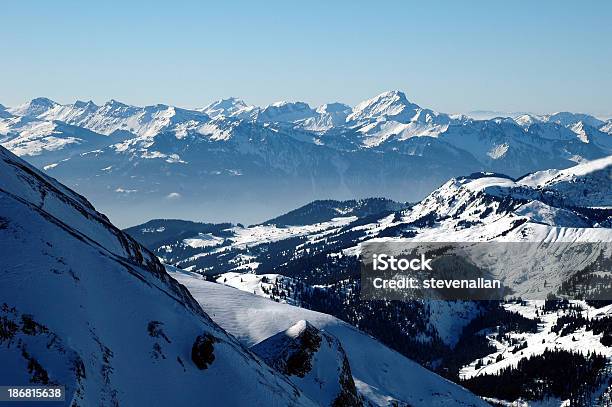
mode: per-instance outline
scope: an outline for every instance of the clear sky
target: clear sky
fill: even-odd
[[[389,89],[402,89],[413,102],[445,112],[479,110],[548,112],[566,110],[612,116],[612,1],[491,1],[339,1],[151,1],[56,1],[4,1],[0,7],[0,103],[11,106],[40,95],[65,103],[80,99],[101,103],[112,98],[134,104],[165,103],[197,108],[221,97],[238,96],[253,104],[266,104],[279,100],[301,100],[314,104],[337,101],[353,104]]]

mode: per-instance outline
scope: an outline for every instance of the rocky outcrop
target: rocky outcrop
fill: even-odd
[[[192,347],[191,359],[200,370],[208,369],[209,365],[213,363],[215,359],[214,350],[214,343],[217,342],[216,338],[209,334],[198,335]]]
[[[356,390],[348,360],[340,342],[333,336],[318,329],[305,320],[301,320],[286,330],[275,335],[255,345],[251,349],[272,367],[286,375],[308,396],[322,405],[331,406],[362,406],[362,401]]]

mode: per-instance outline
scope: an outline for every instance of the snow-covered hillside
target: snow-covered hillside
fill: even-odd
[[[172,233],[156,246],[150,248],[167,261],[193,271],[216,273],[254,271],[258,273],[278,273],[278,268],[285,269],[284,263],[313,255],[321,251],[339,256],[359,253],[361,243],[375,239],[390,241],[406,239],[425,242],[445,241],[566,242],[582,241],[587,242],[612,241],[610,208],[612,204],[612,157],[606,157],[563,170],[550,170],[537,172],[517,180],[502,175],[481,173],[450,180],[417,204],[404,208],[374,200],[338,202],[330,201],[315,202],[259,225],[225,227],[201,237],[187,233],[181,241],[172,241]],[[134,227],[128,231],[138,238],[143,227]],[[359,209],[363,207],[377,208],[378,212]],[[164,227],[164,221],[158,221],[157,227]],[[278,250],[279,255],[269,256]]]
[[[543,312],[544,301],[528,301],[530,302],[512,303],[504,305],[508,310],[519,314],[531,319],[540,319],[541,323],[536,332],[514,333],[504,340],[492,332],[488,332],[489,340],[498,349],[485,357],[466,365],[460,372],[460,378],[467,379],[479,375],[496,373],[501,369],[515,366],[521,360],[531,356],[541,354],[548,349],[555,349],[586,354],[590,352],[595,352],[612,359],[612,347],[603,345],[601,339],[605,334],[601,332],[596,333],[582,325],[562,331],[554,329],[562,316],[576,314],[584,318],[588,317],[597,320],[612,316],[612,309],[610,305],[600,308],[596,308],[582,301],[572,303],[577,311],[569,310],[557,310],[553,312]],[[515,344],[520,344],[520,349],[516,349]]]
[[[377,342],[371,337],[332,316],[280,303],[218,284],[206,281],[196,274],[174,270],[170,274],[189,289],[192,294],[209,313],[216,322],[247,346],[253,346],[254,351],[259,351],[273,340],[267,338],[289,329],[304,319],[318,329],[338,339],[347,356],[354,382],[360,394],[375,405],[392,405],[393,401],[414,406],[478,405],[486,404],[463,389],[427,370]]]
[[[109,405],[191,406],[210,405],[261,406],[316,405],[285,377],[269,367],[211,320],[185,288],[172,279],[152,254],[114,226],[83,198],[0,147],[0,251],[3,259],[0,278],[0,383],[13,385],[53,384],[66,386],[66,406]]]
[[[560,114],[543,117],[496,118],[481,121],[462,116],[444,114],[416,105],[401,91],[388,91],[351,107],[340,103],[329,103],[316,107],[300,101],[278,102],[262,107],[252,106],[237,98],[222,99],[200,109],[186,109],[162,104],[140,107],[112,100],[98,106],[93,101],[61,104],[45,98],[37,98],[20,106],[0,109],[0,143],[66,184],[84,194],[114,219],[125,225],[158,217],[171,217],[178,204],[186,217],[218,221],[230,219],[245,222],[259,222],[315,199],[347,199],[382,196],[404,202],[419,200],[449,178],[478,171],[500,172],[515,177],[538,170],[570,167],[585,160],[592,160],[612,154],[612,139],[608,123],[582,114]]]
[[[537,405],[564,406],[568,405],[591,406],[609,406],[612,384],[612,313],[609,305],[579,301],[564,302],[552,301],[517,301],[503,305],[508,312],[532,327],[528,328],[515,325],[511,330],[504,323],[482,324],[474,336],[479,341],[482,350],[475,359],[464,365],[459,372],[460,382],[473,389],[479,388],[479,394],[489,396],[488,401],[503,398],[522,405]],[[515,382],[517,375],[528,378],[526,382],[519,384]]]
[[[569,169],[540,171],[518,179],[495,173],[479,173],[451,179],[420,202],[396,209],[392,203],[360,201],[317,201],[259,225],[248,226],[180,224],[181,235],[165,232],[176,227],[171,220],[158,220],[127,230],[137,239],[146,238],[151,249],[166,262],[195,273],[214,276],[218,282],[270,300],[307,307],[338,316],[413,358],[446,374],[457,374],[460,368],[477,364],[476,359],[491,353],[481,341],[475,323],[508,319],[511,328],[515,309],[492,311],[489,306],[473,302],[419,302],[403,304],[360,301],[358,256],[364,243],[377,241],[398,242],[612,242],[610,177],[612,161],[607,157],[583,163]],[[529,278],[530,270],[499,263],[499,279],[511,281],[516,294],[540,291],[542,286],[551,292],[556,292],[574,276],[560,273],[542,279]],[[476,349],[480,347],[487,354],[481,356]],[[200,238],[207,244],[196,244]]]

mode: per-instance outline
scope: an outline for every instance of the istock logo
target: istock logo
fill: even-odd
[[[380,271],[384,271],[388,270],[395,271],[405,271],[409,270],[416,271],[424,271],[426,270],[433,271],[430,264],[433,259],[427,259],[423,253],[420,258],[407,259],[407,258],[398,258],[384,254],[373,254],[373,270]]]

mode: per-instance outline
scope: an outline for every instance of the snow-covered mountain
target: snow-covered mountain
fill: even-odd
[[[44,154],[46,159],[53,160],[54,155],[58,161],[68,158],[73,155],[90,151],[106,146],[109,142],[109,138],[89,130],[59,121],[29,121],[23,118],[18,118],[13,121],[13,129],[18,131],[18,136],[14,137],[7,135],[10,139],[4,143],[5,147],[20,156]]]
[[[244,118],[248,117],[251,112],[258,108],[254,106],[249,106],[241,99],[230,97],[230,98],[218,100],[198,110],[206,114],[211,118],[228,117],[235,117]]]
[[[151,137],[165,131],[173,131],[179,137],[188,130],[208,121],[209,117],[203,113],[191,110],[187,110],[161,104],[143,107],[130,106],[115,100],[112,100],[101,106],[97,106],[91,102],[77,102],[72,105],[57,105],[36,117],[42,120],[58,120],[94,131],[101,134],[109,135],[117,131],[125,131],[143,137]]]
[[[346,121],[348,116],[352,110],[350,106],[338,102],[334,103],[328,103],[317,107],[316,112],[319,115],[312,119],[306,119],[301,125],[306,129],[316,131],[321,131],[343,125]]]
[[[322,342],[315,351],[307,350],[308,346],[298,346],[307,351],[296,362],[298,372],[289,378],[307,393],[315,393],[317,398],[331,398],[339,390],[336,382],[350,369],[356,389],[366,402],[376,405],[389,405],[438,406],[457,405],[466,406],[486,404],[463,389],[429,371],[390,349],[381,345],[368,335],[332,316],[277,302],[205,280],[197,274],[171,269],[171,275],[188,288],[204,309],[208,309],[214,320],[244,344],[282,370],[286,370],[285,356],[289,353],[296,336],[303,337],[305,327],[312,327],[308,331]],[[303,358],[311,361],[311,368],[300,377],[299,372],[306,364]],[[269,354],[272,347],[282,350],[275,358]],[[344,367],[343,353],[348,361],[349,366]],[[352,394],[350,383],[344,390]],[[312,389],[315,384],[319,389]]]
[[[0,272],[0,382],[13,385],[64,385],[66,390],[66,405],[174,405],[191,406],[216,404],[229,405],[294,405],[313,406],[318,404],[306,396],[283,375],[269,367],[211,320],[185,288],[168,275],[156,257],[114,226],[83,198],[0,147],[0,247],[3,268]]]
[[[574,339],[566,333],[545,334],[564,315],[571,315],[572,308],[547,316],[545,326],[532,314],[543,312],[541,303],[530,303],[522,308],[510,304],[498,308],[489,304],[432,301],[408,303],[366,302],[359,299],[359,269],[358,256],[364,243],[376,241],[397,242],[612,242],[612,157],[605,157],[566,169],[540,171],[518,179],[495,173],[479,173],[452,179],[412,206],[378,200],[346,201],[317,201],[261,224],[249,226],[180,223],[180,235],[172,231],[177,221],[157,220],[127,230],[136,239],[146,241],[148,246],[165,261],[197,275],[213,276],[217,282],[261,297],[333,314],[358,327],[402,353],[469,385],[472,390],[479,392],[474,377],[501,370],[519,361],[543,357],[549,364],[567,357],[575,341],[599,343],[594,349],[605,350],[605,358],[612,358],[599,327],[608,320],[587,322],[583,320],[570,331]],[[529,280],[518,268],[516,272],[497,276],[514,282],[515,296],[542,286],[540,279]],[[558,292],[574,275],[547,276],[544,285],[552,292]],[[589,303],[583,306],[583,315],[605,314],[604,304]],[[514,350],[519,340],[526,340],[530,350],[510,357],[508,349]],[[558,391],[557,406],[569,397],[565,391]],[[589,388],[589,397],[599,397],[602,393]],[[556,347],[559,353],[542,353],[556,349],[554,343],[568,345]],[[489,387],[482,395],[496,394]],[[549,346],[535,346],[544,339]],[[507,332],[507,337],[501,338],[496,332]],[[609,380],[601,371],[597,377]]]
[[[597,128],[601,127],[605,122],[591,115],[580,113],[562,112],[558,112],[553,114],[544,116],[543,119],[548,122],[553,122],[567,127],[579,122],[581,122],[592,127]]]
[[[525,113],[515,116],[514,121],[523,126],[528,126],[534,123],[555,123],[565,127],[570,127],[578,123],[582,123],[595,128],[599,128],[606,124],[605,121],[588,114],[567,112],[557,112],[557,113],[545,115],[540,115]]]
[[[263,107],[252,106],[237,98],[229,98],[216,101],[199,110],[213,118],[218,118],[222,116],[228,118],[257,120],[262,123],[288,123],[295,124],[300,128],[315,132],[323,132],[335,127],[344,125],[347,117],[352,111],[350,106],[340,103],[330,103],[314,108],[303,102],[292,102],[282,101]]]
[[[612,154],[612,137],[607,123],[588,115],[572,114],[479,120],[436,112],[411,102],[403,92],[389,91],[351,107],[340,103],[330,103],[314,108],[303,102],[279,102],[263,107],[251,106],[236,98],[220,100],[200,109],[193,110],[164,105],[137,107],[112,100],[99,106],[90,101],[63,105],[45,98],[38,98],[17,107],[0,110],[0,143],[71,187],[84,194],[122,225],[158,217],[171,217],[178,204],[188,218],[220,221],[229,219],[247,222],[258,222],[316,199],[347,199],[383,196],[400,201],[418,201],[449,178],[478,171],[501,172],[514,177],[549,168],[567,168],[585,160],[592,160]]]
[[[15,385],[63,385],[66,389],[66,405],[194,405],[271,406],[446,405],[478,406],[486,404],[473,394],[394,352],[365,334],[330,316],[280,304],[221,285],[204,281],[201,276],[185,273],[172,268],[169,275],[156,256],[114,226],[84,198],[0,147],[0,249],[3,261],[0,289],[0,382]],[[250,323],[237,330],[229,321],[246,315]],[[245,335],[256,335],[258,344],[249,349],[255,342],[245,340]],[[251,313],[262,305],[255,319]],[[190,292],[178,282],[190,285]]]
[[[359,254],[361,242],[383,238],[388,240],[409,238],[413,241],[429,242],[434,241],[478,241],[535,242],[612,241],[610,232],[612,199],[611,183],[612,159],[608,157],[566,169],[542,171],[517,180],[496,174],[477,174],[450,180],[417,204],[406,209],[374,200],[346,202],[319,201],[259,225],[199,229],[195,224],[191,233],[187,227],[178,240],[176,234],[162,232],[171,228],[172,221],[156,221],[128,230],[137,239],[144,235],[159,236],[149,247],[168,262],[190,270],[205,273],[217,273],[254,271],[259,274],[280,274],[291,277],[296,276],[311,284],[327,284],[329,275],[317,271],[317,262],[326,263],[328,256],[336,256],[340,265],[343,256]],[[318,253],[325,256],[307,268],[303,268],[303,260]],[[341,279],[347,271],[343,270],[339,276],[332,275],[331,279]],[[557,286],[563,282],[563,275],[554,281]],[[367,207],[379,210],[359,211]]]
[[[161,104],[143,107],[138,107],[125,104],[112,99],[100,107],[91,101],[87,102],[78,101],[73,104],[62,105],[45,98],[37,98],[25,104],[8,110],[16,119],[2,122],[2,132],[19,138],[25,126],[40,126],[45,123],[59,122],[107,136],[116,133],[126,133],[132,136],[151,137],[165,131],[173,131],[178,138],[188,130],[208,121],[209,117],[204,113]],[[24,151],[19,155],[40,155],[41,151]],[[109,138],[107,145],[117,141],[113,138]],[[55,134],[63,134],[56,131]]]
[[[246,227],[241,225],[199,228],[198,224],[192,224],[191,236],[188,227],[181,229],[182,240],[177,240],[175,232],[167,233],[174,221],[154,221],[127,230],[136,238],[150,239],[157,235],[160,239],[150,241],[157,255],[190,271],[206,273],[212,258],[216,259],[214,273],[253,269],[259,274],[273,272],[278,268],[291,268],[284,263],[322,250],[328,252],[331,247],[336,254],[358,253],[360,243],[377,238],[391,239],[408,237],[413,241],[480,241],[535,242],[612,241],[611,227],[612,215],[612,156],[577,165],[568,169],[540,171],[519,179],[492,173],[482,173],[451,179],[418,203],[409,206],[378,199],[339,202],[335,201],[317,201],[261,224]],[[269,257],[276,244],[282,248],[286,241],[296,248],[286,255]],[[210,244],[199,243],[198,239],[206,239]]]
[[[298,122],[315,116],[318,113],[306,103],[302,102],[294,102],[280,101],[267,106],[259,111],[255,116],[256,120],[264,123],[287,122]]]
[[[43,97],[39,97],[33,99],[30,101],[16,107],[7,109],[9,113],[15,116],[20,116],[28,118],[35,118],[60,105],[59,104],[47,98]]]

